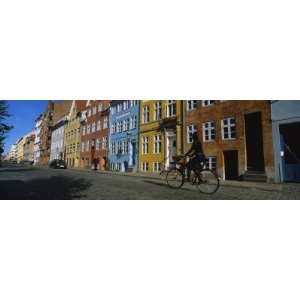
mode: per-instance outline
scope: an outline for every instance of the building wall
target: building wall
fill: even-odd
[[[38,164],[40,160],[40,144],[41,140],[40,135],[41,131],[42,119],[42,115],[40,115],[36,121],[35,124],[35,132],[34,149],[34,164]]]
[[[62,121],[61,121],[57,124],[56,125],[52,131],[51,139],[50,156],[50,161],[54,160],[55,159],[64,159],[64,133],[66,121],[64,118]]]
[[[42,114],[41,120],[40,137],[40,155],[39,164],[43,165],[47,165],[49,163],[50,157],[51,141],[51,137],[52,133],[51,132],[51,128],[53,124],[53,119],[54,103],[50,101],[49,100],[47,110],[46,112]]]
[[[272,128],[273,138],[274,160],[275,182],[284,182],[283,171],[283,163],[281,155],[282,145],[281,147],[280,132],[280,125],[300,122],[300,100],[280,100],[278,101],[272,101],[271,110]]]
[[[241,100],[237,101],[230,100],[226,101],[216,101],[213,105],[205,107],[202,105],[202,101],[198,103],[197,110],[186,114],[184,125],[184,130],[185,150],[188,150],[190,146],[187,142],[187,125],[196,124],[198,135],[203,144],[204,154],[209,157],[215,157],[217,162],[217,173],[223,178],[225,178],[224,162],[223,151],[230,150],[238,150],[238,163],[239,175],[243,175],[247,169],[247,156],[246,149],[245,126],[245,122],[244,115],[250,113],[257,112],[261,112],[262,117],[263,140],[265,171],[266,175],[271,182],[274,178],[274,173],[272,141],[271,113],[269,101],[262,100],[258,101],[251,100],[247,101]],[[236,121],[236,129],[237,135],[235,139],[231,140],[223,140],[221,134],[221,120],[232,116]],[[215,140],[211,142],[205,142],[203,136],[203,131],[202,124],[210,121],[214,121],[216,126],[215,131],[216,133]]]
[[[138,138],[139,116],[139,104],[140,104],[138,100],[125,100],[121,101],[111,101],[110,112],[110,117],[109,152],[109,156],[110,170],[118,170],[123,172],[131,169],[132,170],[137,171],[138,151]],[[121,124],[120,129],[121,129],[118,133],[118,123]],[[118,144],[123,147],[118,152]],[[118,106],[120,109],[118,112]]]
[[[155,164],[160,164],[160,169],[168,167],[172,159],[167,151],[169,151],[168,136],[173,134],[176,138],[176,148],[174,154],[179,155],[183,153],[182,136],[182,109],[183,101],[176,100],[176,113],[173,117],[168,115],[168,104],[170,100],[142,100],[140,107],[140,131],[139,138],[140,142],[139,153],[139,170],[146,172],[159,172],[159,170],[154,170]],[[155,137],[160,135],[161,141],[161,151],[158,153],[154,153],[155,145]],[[161,117],[157,121],[155,117],[155,103],[161,103]],[[148,137],[149,145],[148,154],[143,154],[143,139]],[[149,121],[144,123],[144,109],[146,105],[149,109]],[[148,170],[144,170],[144,166],[148,163]]]
[[[96,160],[97,162],[97,168],[101,170],[107,169],[108,163],[108,144],[109,122],[109,100],[89,100],[86,107],[81,119],[81,138],[80,161],[80,168],[91,168],[93,165],[93,161]],[[95,132],[92,131],[93,124],[95,124]],[[100,130],[97,126],[98,122],[100,122]],[[87,128],[90,128],[89,133]]]
[[[17,162],[20,163],[23,159],[24,161],[24,146],[25,140],[22,136],[22,138],[18,140],[17,145]]]
[[[24,148],[24,160],[32,162],[34,161],[34,144],[35,136],[34,134],[29,136],[28,135],[25,139]]]
[[[81,110],[85,108],[86,102],[82,100],[73,101],[72,107],[70,113],[68,117],[68,121],[65,126],[64,141],[64,146],[65,160],[68,167],[73,167],[78,168],[80,165],[80,150],[81,138],[80,140],[81,135],[80,128]]]

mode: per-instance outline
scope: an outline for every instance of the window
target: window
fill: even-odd
[[[130,121],[130,129],[135,129],[137,125],[137,116],[135,115],[136,116],[131,116]]]
[[[214,141],[215,139],[215,123],[213,122],[206,122],[205,124],[204,122],[202,126],[203,130],[203,141],[205,142]]]
[[[86,144],[86,151],[89,151],[89,141],[87,141]]]
[[[103,110],[103,105],[104,104],[100,103],[98,105],[98,112],[102,112]]]
[[[192,124],[188,126],[187,127],[187,143],[190,144],[193,142],[193,135],[196,131],[197,133],[197,130],[196,125]]]
[[[97,122],[97,131],[101,130],[101,122],[99,119]]]
[[[222,137],[224,140],[229,139],[235,139],[236,137],[236,123],[234,118],[227,118],[222,120]]]
[[[97,107],[95,105],[93,108],[93,114],[94,116],[97,112]]]
[[[103,150],[107,149],[107,137],[103,137],[102,140],[102,148]]]
[[[95,140],[92,140],[91,143],[91,147],[94,147],[95,145]]]
[[[204,107],[213,105],[215,102],[215,100],[202,100],[202,106],[204,106]]]
[[[149,106],[144,106],[143,109],[143,123],[148,123],[149,121]]]
[[[154,138],[154,153],[157,154],[157,153],[161,153],[161,135],[155,135]]]
[[[207,156],[206,163],[207,166],[210,170],[215,171],[216,171],[217,167],[217,162],[216,157],[209,156],[208,158]]]
[[[83,126],[82,133],[83,137],[86,133],[86,126]]]
[[[123,141],[122,144],[122,152],[123,154],[127,154],[128,152],[128,141]]]
[[[88,117],[91,117],[91,109],[89,109],[88,112]]]
[[[119,141],[117,143],[117,153],[120,154],[122,153],[122,143],[123,142]]]
[[[96,123],[94,121],[92,124],[92,132],[95,132],[96,128]]]
[[[136,100],[130,100],[130,105],[131,107],[136,106],[138,101]]]
[[[149,163],[147,162],[142,162],[141,167],[141,171],[146,172],[149,170]]]
[[[167,117],[171,117],[176,115],[176,100],[168,100],[167,109]]]
[[[117,125],[115,122],[112,126],[111,131],[112,134],[116,133]]]
[[[154,120],[160,120],[162,115],[162,106],[160,101],[158,102],[156,102],[154,106]]]
[[[108,119],[109,118],[105,117],[103,123],[103,129],[109,128],[108,127]]]
[[[154,162],[153,164],[153,168],[154,172],[160,172],[161,170],[161,163],[159,162]]]
[[[117,131],[118,133],[122,132],[122,121],[118,121],[117,124]]]
[[[131,103],[127,100],[123,102],[123,110],[127,110],[129,107],[129,103]]]
[[[90,124],[88,124],[87,127],[87,134],[91,133],[90,132]]]
[[[148,154],[149,150],[149,138],[146,136],[144,136],[142,142],[142,154]]]
[[[116,145],[114,141],[111,145],[111,152],[112,154],[116,154]]]
[[[122,103],[118,104],[117,105],[117,112],[121,112],[122,110]]]
[[[186,103],[186,110],[189,111],[196,109],[197,105],[197,102],[199,101],[195,100],[187,100]]]
[[[100,141],[97,137],[96,142],[96,150],[99,150],[100,146]]]
[[[116,110],[116,107],[111,107],[110,109],[111,115],[115,114]]]
[[[123,131],[128,131],[129,129],[129,119],[125,119],[127,120],[123,120]]]

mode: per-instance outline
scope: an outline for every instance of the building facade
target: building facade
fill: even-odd
[[[65,159],[64,146],[64,136],[65,126],[67,122],[67,118],[73,101],[69,101],[65,100],[66,101],[58,101],[54,103],[52,123],[53,125],[51,128],[51,135],[50,158],[50,162],[54,159]]]
[[[67,122],[67,116],[63,116],[51,129],[51,137],[50,158],[50,162],[55,159],[59,159],[63,160],[65,159],[64,146],[64,136],[65,126]]]
[[[17,146],[18,145],[15,144],[11,145],[7,158],[8,160],[13,161],[17,161]]]
[[[274,152],[275,182],[284,182],[289,181],[300,182],[300,144],[299,140],[300,132],[300,100],[277,100],[275,101],[271,101],[272,119],[273,141]]]
[[[41,121],[39,137],[40,137],[39,142],[40,142],[39,147],[40,156],[39,157],[39,164],[42,165],[46,165],[48,164],[50,160],[51,140],[51,128],[53,124],[53,120],[54,104],[51,100],[50,102],[49,100],[48,105],[46,112],[43,113],[41,117]]]
[[[139,137],[140,143],[139,157],[140,171],[145,172],[160,172],[162,168],[168,168],[173,160],[174,156],[179,155],[183,153],[182,136],[182,119],[183,109],[182,111],[183,101],[179,100],[142,100],[140,107],[140,132]]]
[[[262,100],[237,101],[229,100],[224,101],[208,100],[190,100],[185,102],[184,109],[184,128],[183,135],[185,152],[190,149],[193,132],[198,132],[198,137],[202,141],[204,153],[207,158],[209,167],[217,171],[218,175],[224,179],[242,179],[247,180],[270,181],[274,181],[274,170],[272,140],[271,110],[270,101]]]
[[[110,105],[110,118],[109,123],[110,123],[109,146],[109,160],[110,170],[115,171],[127,172],[130,171],[137,171],[138,152],[139,146],[138,147],[139,112],[139,100],[113,100]]]
[[[34,147],[35,139],[35,135],[34,133],[29,135],[25,138],[24,147],[24,161],[26,161],[32,163],[34,162]]]
[[[17,147],[16,146],[17,158],[17,163],[20,163],[23,159],[24,161],[24,145],[25,139],[22,137],[18,139],[16,143]]]
[[[43,114],[42,114],[36,119],[35,124],[35,130],[34,135],[35,133],[34,148],[34,163],[35,165],[40,163],[40,153],[41,155],[40,149],[41,139],[40,135],[41,131],[42,121]]]
[[[71,108],[69,114],[67,118],[67,122],[65,126],[64,139],[64,146],[65,160],[68,167],[78,168],[80,165],[80,152],[81,134],[80,129],[81,113],[85,108],[86,104],[86,100],[73,100]]]
[[[82,113],[81,122],[81,138],[80,161],[80,168],[90,168],[95,167],[101,170],[106,170],[108,167],[108,145],[109,123],[109,110],[110,100],[88,100],[85,109]]]

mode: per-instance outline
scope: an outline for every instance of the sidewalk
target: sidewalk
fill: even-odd
[[[220,180],[220,186],[224,186],[248,189],[257,189],[267,191],[275,191],[282,192],[287,185],[291,185],[293,189],[300,191],[300,184],[294,183],[296,184],[290,184],[268,183],[257,182],[237,181],[228,181]],[[81,172],[90,172],[95,173],[112,175],[119,176],[124,176],[144,178],[144,179],[153,180],[164,182],[164,178],[158,174],[153,173],[149,174],[143,173],[142,172],[134,173],[117,172],[109,171],[98,171],[100,170],[95,171],[91,169],[72,168],[71,170],[75,170]],[[184,188],[190,187],[190,188],[194,189],[194,187],[190,185],[186,184]]]

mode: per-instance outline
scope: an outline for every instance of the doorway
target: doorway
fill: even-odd
[[[223,152],[224,158],[225,176],[225,180],[237,180],[239,176],[238,169],[238,151],[234,150],[228,150],[230,151],[225,151]]]
[[[177,152],[177,146],[176,148],[177,143],[176,136],[175,132],[167,132],[167,166],[168,168],[173,161],[174,161],[173,157],[176,156]]]
[[[280,129],[281,145],[281,153],[283,154],[282,159],[283,173],[283,177],[284,181],[289,181],[300,182],[300,144],[298,138],[300,130],[300,122],[295,122],[297,123],[285,124],[280,126],[279,131]]]
[[[263,140],[262,122],[261,117],[261,112],[254,112],[256,113],[245,114],[245,134],[246,140],[247,162],[247,171],[256,171],[263,172],[265,169],[264,159]]]

